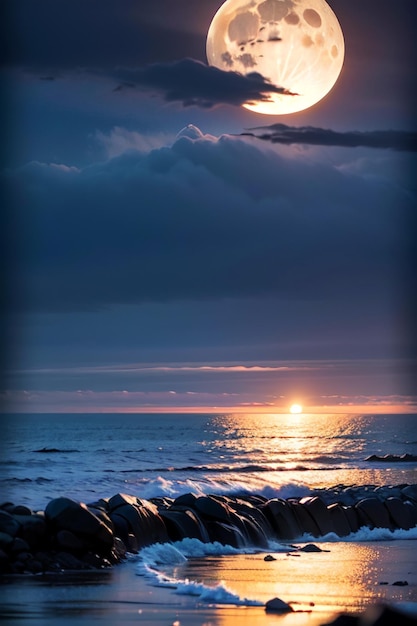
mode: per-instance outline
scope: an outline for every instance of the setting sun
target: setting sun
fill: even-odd
[[[297,404],[292,404],[290,408],[290,413],[293,414],[301,414],[303,409],[301,405],[296,403]]]

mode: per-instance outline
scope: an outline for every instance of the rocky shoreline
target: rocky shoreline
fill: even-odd
[[[127,552],[138,552],[142,547],[156,543],[177,541],[187,537],[196,538],[203,542],[218,542],[236,547],[253,546],[267,549],[268,540],[293,541],[305,534],[318,538],[330,533],[345,537],[362,527],[396,529],[409,529],[417,526],[417,484],[378,487],[373,485],[348,487],[341,485],[324,490],[317,490],[304,498],[270,499],[255,495],[229,496],[214,495],[196,496],[190,493],[174,499],[164,497],[147,500],[124,494],[117,494],[112,497],[85,504],[63,497],[51,500],[43,511],[32,511],[28,507],[7,502],[0,505],[0,575],[45,574],[76,570],[89,570],[107,568],[124,560]]]

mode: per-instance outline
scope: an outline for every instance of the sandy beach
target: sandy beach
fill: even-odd
[[[278,624],[289,626],[325,624],[341,612],[360,612],[372,603],[382,603],[417,610],[417,586],[416,543],[412,540],[398,540],[393,542],[335,543],[319,543],[322,552],[282,552],[272,553],[276,561],[264,561],[265,553],[198,558],[190,559],[182,564],[158,571],[177,581],[177,588],[156,586],[153,580],[137,575],[138,561],[132,560],[108,570],[95,573],[67,574],[51,577],[22,577],[6,580],[0,588],[0,619],[10,624],[35,626],[47,624],[80,625],[98,621],[106,625],[118,623],[128,624],[182,626],[270,626]],[[239,606],[221,603],[221,591],[219,601],[203,601],[200,596],[178,593],[183,580],[201,583],[214,589],[221,585],[244,600],[257,601],[260,605],[277,596],[292,606],[294,612],[281,615],[266,612],[264,606]],[[399,581],[409,583],[405,585],[393,585]]]

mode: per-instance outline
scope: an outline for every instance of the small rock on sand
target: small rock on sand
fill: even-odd
[[[276,597],[267,602],[265,605],[265,610],[268,612],[278,612],[276,613],[292,612],[293,610],[291,606],[282,600]]]
[[[318,546],[314,544],[306,544],[306,545],[298,549],[301,551],[306,552],[321,552],[325,551],[323,550]]]

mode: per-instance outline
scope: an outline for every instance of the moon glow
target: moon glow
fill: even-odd
[[[244,107],[259,113],[277,115],[294,113],[310,107],[322,99],[334,86],[342,69],[344,57],[344,39],[340,25],[334,13],[325,0],[227,0],[216,13],[209,28],[206,45],[208,63],[222,70],[238,72],[245,75],[256,72],[274,85],[292,93],[266,93],[268,100],[246,103]]]

